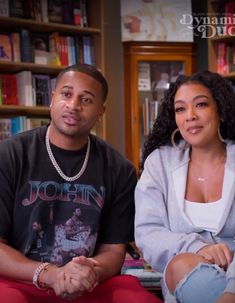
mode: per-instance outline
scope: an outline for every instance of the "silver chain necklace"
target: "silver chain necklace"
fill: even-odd
[[[71,177],[66,176],[61,169],[54,156],[52,152],[49,140],[49,127],[46,133],[46,140],[45,138],[46,147],[49,157],[54,167],[58,173],[64,180],[69,182],[77,180],[84,172],[86,169],[88,163],[90,152],[90,139],[88,135],[88,140],[87,149],[84,161],[82,166],[79,172],[75,175]]]

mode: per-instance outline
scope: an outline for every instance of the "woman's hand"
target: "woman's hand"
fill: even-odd
[[[233,254],[227,244],[223,243],[219,243],[217,244],[212,244],[205,246],[198,251],[197,254],[203,257],[211,263],[216,264],[225,270],[226,270],[230,263],[232,262]]]

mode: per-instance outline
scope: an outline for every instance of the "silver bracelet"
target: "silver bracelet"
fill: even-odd
[[[36,268],[34,272],[32,281],[35,286],[39,289],[46,289],[46,285],[44,283],[40,283],[39,278],[39,277],[42,272],[42,271],[46,270],[46,268],[51,264],[46,262],[47,263],[42,263]]]

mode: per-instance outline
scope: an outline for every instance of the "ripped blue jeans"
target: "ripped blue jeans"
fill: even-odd
[[[197,267],[184,278],[177,286],[174,293],[177,302],[198,303],[211,303],[216,301],[222,294],[226,287],[226,278],[224,270],[215,265],[200,263]]]
[[[178,303],[214,303],[225,291],[235,293],[235,256],[233,261],[230,265],[227,272],[226,272],[218,266],[213,264],[209,264],[201,263],[191,272],[182,280],[178,284],[174,292],[174,296],[177,302]]]

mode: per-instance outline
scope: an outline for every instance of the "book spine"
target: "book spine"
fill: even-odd
[[[9,0],[1,0],[0,3],[0,16],[9,17]]]
[[[88,27],[88,22],[87,7],[87,0],[81,0],[81,8],[82,22],[82,26],[84,27]]]
[[[48,22],[48,1],[46,0],[40,0],[41,7],[42,21],[44,22]]]
[[[33,56],[33,50],[31,42],[31,36],[30,32],[26,29],[21,29],[20,36],[20,45],[21,61],[26,62],[32,62],[34,61]]]
[[[76,59],[76,63],[84,63],[84,53],[83,42],[81,36],[77,36],[79,35],[75,36],[75,47]]]
[[[58,32],[53,32],[49,37],[49,48],[51,55],[51,59],[52,65],[57,66],[61,66],[60,49],[60,38]]]
[[[80,0],[74,0],[73,3],[73,14],[74,24],[80,26],[82,26],[82,20],[81,9],[81,5]]]
[[[72,24],[72,25],[74,24],[73,11],[73,0],[63,0],[62,7],[63,5],[62,15],[63,19],[63,23],[68,24]]]
[[[10,36],[6,34],[0,34],[0,60],[9,61],[13,60],[12,59],[12,49]]]
[[[32,75],[33,81],[33,90],[35,91],[35,95],[36,105],[45,106],[49,106],[50,101],[51,89],[50,77],[47,75],[40,75],[34,74]]]
[[[17,83],[19,98],[19,104],[27,106],[33,106],[33,99],[32,80],[32,75],[31,71],[23,71],[16,74],[17,79]]]
[[[5,105],[18,105],[18,92],[16,79],[16,75],[12,74],[2,74],[2,103]]]
[[[19,33],[11,33],[10,36],[12,51],[12,58],[14,62],[20,62],[21,60],[20,43],[20,37]]]

